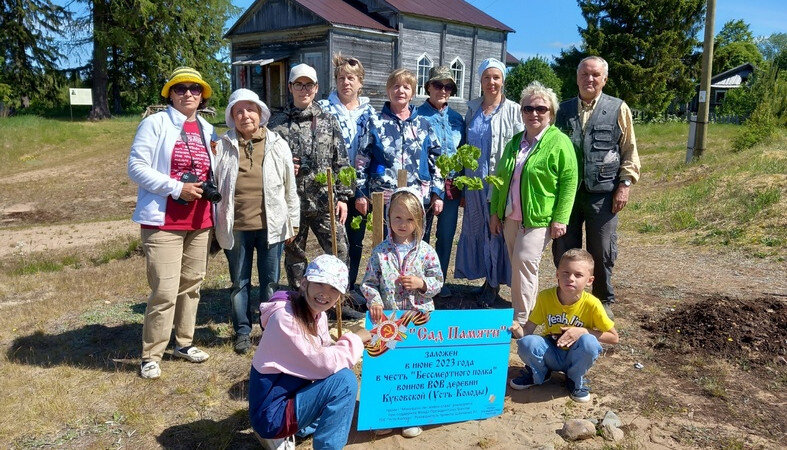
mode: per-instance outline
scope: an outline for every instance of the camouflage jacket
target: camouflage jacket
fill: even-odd
[[[315,101],[304,110],[296,108],[291,101],[282,111],[273,114],[268,124],[268,128],[283,137],[288,143],[295,161],[300,160],[300,168],[296,176],[297,192],[301,200],[301,215],[324,213],[328,212],[328,190],[326,185],[314,180],[316,174],[325,174],[327,169],[332,168],[334,175],[334,191],[335,201],[347,202],[354,192],[354,186],[348,187],[339,183],[337,175],[342,168],[350,165],[348,159],[342,135],[337,120],[331,114],[324,112]]]
[[[391,191],[397,189],[397,173],[400,168],[408,172],[407,186],[416,188],[422,193],[424,204],[428,204],[431,193],[437,194],[442,199],[444,195],[444,181],[435,163],[437,158],[441,153],[441,145],[428,119],[419,115],[414,107],[410,105],[411,115],[405,120],[400,120],[391,110],[387,101],[381,112],[371,118],[362,133],[355,163],[357,174],[357,196],[364,195],[369,197],[371,192]]]

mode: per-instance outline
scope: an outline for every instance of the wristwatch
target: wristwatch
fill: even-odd
[[[626,187],[630,187],[631,185],[632,184],[630,179],[623,179],[619,182]]]

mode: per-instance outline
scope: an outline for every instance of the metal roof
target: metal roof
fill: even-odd
[[[396,30],[388,27],[342,0],[291,0],[307,9],[331,23],[353,26],[391,32],[396,32]]]
[[[444,20],[469,24],[509,32],[515,31],[467,2],[462,0],[384,0],[385,3],[402,13],[424,16]]]

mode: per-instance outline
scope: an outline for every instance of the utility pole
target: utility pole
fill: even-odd
[[[689,163],[701,157],[706,147],[706,136],[708,123],[712,70],[713,50],[714,40],[715,0],[707,0],[702,66],[701,82],[698,97],[698,105],[697,118],[695,122],[690,124],[690,129],[689,136],[694,138],[693,142],[689,140],[687,149],[686,162]],[[691,129],[695,127],[696,132],[692,134]]]

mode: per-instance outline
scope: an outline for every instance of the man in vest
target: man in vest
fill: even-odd
[[[570,137],[577,151],[580,179],[578,191],[565,235],[553,241],[553,254],[556,267],[564,252],[572,248],[582,248],[582,228],[585,223],[587,249],[595,261],[593,295],[601,300],[609,316],[613,317],[610,306],[615,300],[611,279],[612,271],[617,254],[617,234],[618,214],[628,203],[630,187],[638,181],[640,174],[640,165],[633,127],[631,110],[623,100],[601,93],[608,78],[608,64],[602,57],[590,56],[581,61],[577,69],[577,81],[579,96],[561,103],[556,118],[556,125]]]

